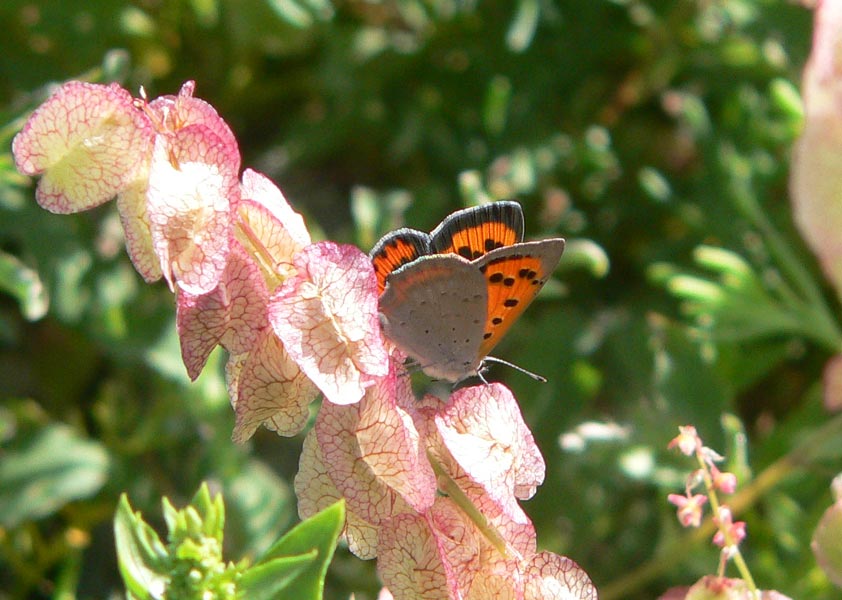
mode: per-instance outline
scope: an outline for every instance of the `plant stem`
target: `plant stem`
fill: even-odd
[[[477,508],[467,495],[444,468],[428,448],[427,456],[437,477],[441,489],[468,517],[503,557],[522,559],[519,552],[505,539]]]

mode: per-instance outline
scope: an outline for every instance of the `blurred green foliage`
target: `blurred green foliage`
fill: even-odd
[[[496,352],[548,377],[546,386],[496,367],[490,376],[512,386],[548,463],[547,481],[527,505],[542,547],[574,558],[592,577],[605,598],[647,599],[716,570],[717,551],[705,536],[680,529],[665,494],[680,491],[689,465],[665,450],[678,425],[692,423],[740,476],[737,517],[749,523],[743,550],[758,585],[799,598],[837,598],[809,550],[810,534],[830,501],[829,482],[842,467],[838,427],[821,405],[820,377],[825,360],[839,349],[838,308],[792,224],[787,190],[788,156],[802,119],[797,87],[810,44],[811,14],[786,0],[535,0],[503,1],[406,0],[329,3],[325,0],[27,2],[7,0],[0,5],[0,136],[7,149],[22,120],[58,80],[117,80],[134,92],[142,85],[150,97],[177,92],[184,79],[197,80],[197,95],[213,104],[236,132],[246,164],[271,176],[319,235],[370,247],[380,234],[404,223],[427,231],[452,210],[481,198],[517,197],[524,205],[530,236],[561,234],[570,244],[557,277]],[[227,512],[225,557],[257,557],[297,520],[291,486],[302,438],[283,439],[263,430],[243,448],[229,442],[233,423],[218,355],[197,383],[188,383],[178,352],[172,296],[163,284],[145,286],[126,259],[114,206],[72,216],[54,216],[38,208],[7,153],[0,157],[0,564],[0,598],[107,598],[121,590],[111,523],[121,492],[151,519],[164,495],[183,506],[203,481],[224,492]],[[373,564],[359,561],[340,548],[328,573],[326,598],[374,598],[378,587]]]

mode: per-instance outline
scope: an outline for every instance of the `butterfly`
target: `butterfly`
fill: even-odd
[[[561,237],[523,243],[524,221],[521,205],[513,201],[499,201],[458,211],[450,215],[429,234],[409,228],[402,228],[385,235],[370,252],[379,290],[379,317],[383,333],[397,348],[416,361],[423,371],[433,378],[456,382],[477,375],[481,380],[486,361],[507,363],[488,355],[540,291],[560,261],[565,243]]]

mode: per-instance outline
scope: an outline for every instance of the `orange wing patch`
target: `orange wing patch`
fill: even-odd
[[[489,222],[477,227],[465,228],[455,232],[443,249],[437,252],[444,254],[449,253],[457,254],[469,260],[473,260],[480,257],[493,249],[511,245],[517,242],[516,233],[504,223],[498,222]]]
[[[420,257],[429,253],[429,236],[422,232],[410,229],[400,229],[383,238],[370,253],[378,284],[378,295],[383,293],[388,276],[396,269],[415,260]]]
[[[564,246],[564,241],[560,239],[550,239],[539,242],[521,243],[515,248],[509,248],[477,262],[486,280],[488,295],[486,326],[478,356],[487,356],[538,294],[559,262]]]
[[[431,252],[443,254],[453,253],[469,260],[474,260],[495,249],[519,243],[523,237],[523,214],[519,204],[509,201],[500,201],[456,212],[449,216],[432,233]]]

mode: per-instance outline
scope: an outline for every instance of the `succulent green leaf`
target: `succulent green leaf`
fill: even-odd
[[[302,522],[291,530],[269,549],[256,566],[262,566],[277,558],[304,555],[315,550],[318,558],[306,567],[298,576],[291,580],[285,590],[285,597],[318,600],[323,597],[324,581],[328,566],[335,550],[336,544],[345,522],[345,510],[344,501],[340,501]]]
[[[304,596],[292,596],[287,588],[306,569],[312,565],[318,566],[317,561],[320,552],[315,548],[307,552],[299,555],[287,556],[268,560],[252,567],[241,577],[238,587],[238,594],[240,598],[251,600],[272,600],[277,598],[294,597],[304,598]]]
[[[119,567],[128,592],[133,597],[141,599],[155,599],[164,598],[169,579],[165,573],[167,558],[167,551],[155,531],[143,521],[140,512],[134,513],[125,494],[120,499],[115,517],[114,528]]]

